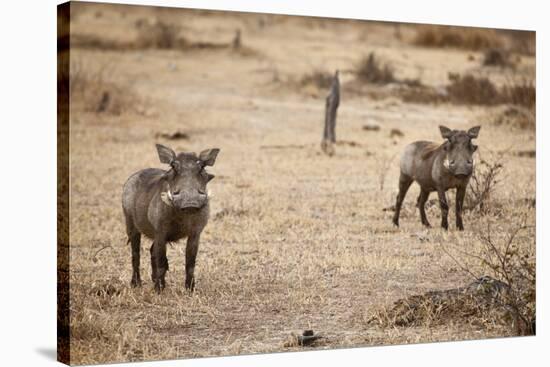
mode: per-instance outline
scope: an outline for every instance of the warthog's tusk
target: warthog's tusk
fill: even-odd
[[[165,192],[161,192],[161,199],[166,205],[171,206],[173,205],[172,201],[172,197],[170,192],[169,190]]]
[[[447,169],[449,169],[450,163],[449,165],[449,161],[446,157],[443,162],[444,167]]]

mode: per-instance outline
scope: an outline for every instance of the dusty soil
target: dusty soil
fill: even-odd
[[[208,47],[184,49],[77,47],[71,51],[72,74],[79,70],[84,87],[72,100],[70,145],[71,159],[70,247],[71,267],[71,362],[75,364],[291,351],[304,348],[283,346],[291,333],[311,329],[325,336],[310,348],[329,348],[485,338],[511,335],[506,326],[464,322],[383,329],[367,322],[374,312],[405,296],[460,286],[472,280],[443,250],[450,247],[475,252],[479,245],[478,235],[491,222],[498,239],[520,215],[535,225],[535,211],[523,202],[535,197],[535,158],[514,153],[535,150],[535,130],[492,123],[504,106],[405,103],[398,97],[375,98],[376,92],[391,93],[395,85],[377,86],[373,93],[346,93],[359,60],[372,51],[393,65],[397,78],[419,78],[426,86],[441,87],[448,83],[448,72],[486,74],[497,84],[523,76],[534,77],[535,56],[522,55],[514,71],[481,65],[482,52],[451,48],[425,48],[414,45],[415,25],[403,25],[398,38],[393,24],[232,13],[219,13],[135,7],[78,4],[73,10],[71,33],[116,42],[133,42],[139,36],[137,21],[153,23],[157,18],[180,26],[178,34],[205,45],[231,43],[237,28],[242,29],[242,48]],[[131,256],[126,240],[121,205],[121,187],[130,174],[145,167],[161,167],[153,144],[162,143],[180,151],[198,151],[215,146],[222,150],[211,172],[217,176],[211,183],[211,217],[202,237],[196,268],[197,288],[193,295],[184,290],[184,242],[168,248],[167,288],[161,296],[155,294],[150,279],[148,240],[142,241],[142,289],[130,288]],[[466,232],[455,231],[454,212],[450,210],[450,232],[439,230],[439,208],[432,204],[427,212],[434,228],[422,228],[415,205],[419,189],[414,184],[406,199],[399,229],[392,226],[391,211],[383,211],[394,203],[398,174],[398,155],[406,144],[418,139],[440,141],[439,123],[458,130],[481,124],[479,155],[488,160],[502,159],[503,173],[492,197],[502,210],[482,217],[473,212],[465,214]],[[336,154],[330,158],[320,151],[326,88],[300,84],[301,77],[315,70],[331,73],[341,69],[342,97],[338,113]],[[189,139],[168,140],[160,134],[184,131]],[[379,131],[363,131],[364,124],[380,125]],[[98,108],[105,91],[110,95],[104,109]],[[404,136],[390,136],[391,129],[399,129]],[[534,245],[534,236],[524,239]]]

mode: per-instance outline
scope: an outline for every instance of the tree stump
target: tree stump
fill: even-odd
[[[336,141],[335,131],[337,110],[340,102],[340,91],[339,72],[337,69],[333,78],[329,93],[326,98],[325,111],[325,123],[322,142],[321,143],[321,147],[324,153],[330,156],[334,155],[334,145]]]

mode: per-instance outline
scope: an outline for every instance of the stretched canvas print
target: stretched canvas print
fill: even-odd
[[[74,2],[58,5],[58,359],[66,364],[89,364],[310,350],[535,335],[535,218],[536,56],[534,31],[496,29],[111,4]]]

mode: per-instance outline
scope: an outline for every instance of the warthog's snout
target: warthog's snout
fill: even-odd
[[[187,209],[199,209],[205,206],[208,201],[208,197],[207,193],[202,190],[197,190],[193,192],[189,191],[181,191],[175,190],[170,193],[172,204],[173,202],[174,207],[184,210]]]
[[[471,175],[473,172],[473,161],[470,159],[468,159],[457,163],[455,160],[449,160],[448,165],[449,165],[449,169],[453,174],[456,178],[464,179]]]

